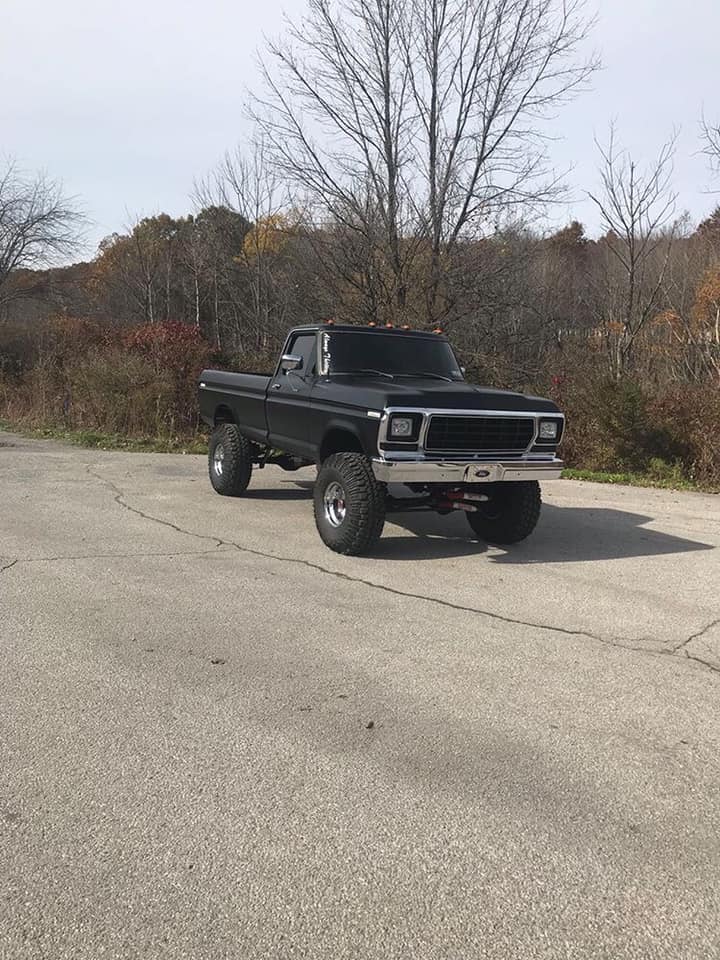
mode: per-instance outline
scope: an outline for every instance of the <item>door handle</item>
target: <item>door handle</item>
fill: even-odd
[[[277,382],[272,384],[271,389],[276,390],[280,390],[282,385]]]

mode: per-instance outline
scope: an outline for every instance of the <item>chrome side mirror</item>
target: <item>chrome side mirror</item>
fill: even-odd
[[[281,358],[280,368],[286,373],[300,370],[303,365],[303,358],[300,356],[290,354],[284,354]]]

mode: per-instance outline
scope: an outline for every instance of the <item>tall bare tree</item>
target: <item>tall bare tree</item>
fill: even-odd
[[[282,174],[308,195],[319,216],[327,215],[358,235],[381,257],[377,272],[389,294],[380,292],[390,310],[402,317],[421,281],[426,294],[420,312],[430,323],[447,310],[440,291],[446,259],[463,238],[473,237],[500,212],[547,197],[556,185],[547,171],[542,122],[589,77],[597,61],[582,59],[579,52],[591,23],[582,0],[309,0],[306,18],[289,28],[285,39],[270,45],[264,68],[265,92],[254,101],[253,113],[262,128],[274,161]]]
[[[675,210],[676,195],[672,189],[673,163],[676,134],[663,146],[654,162],[647,169],[641,169],[629,153],[617,146],[615,131],[611,126],[607,147],[597,143],[600,154],[600,192],[587,194],[597,207],[605,233],[602,244],[608,255],[608,263],[602,274],[601,319],[609,348],[612,372],[619,380],[628,368],[638,336],[658,309],[676,229],[672,222]]]
[[[438,308],[438,290],[443,270],[441,260],[463,237],[474,236],[482,224],[554,197],[560,184],[547,168],[542,122],[587,79],[597,64],[595,59],[578,60],[579,48],[591,25],[584,2],[508,0],[412,0],[405,44],[415,107],[421,122],[423,149],[420,161],[426,191],[420,219],[432,248],[428,307],[432,315]]]
[[[25,174],[13,160],[9,160],[0,169],[0,303],[14,296],[10,281],[13,272],[23,269],[36,269],[47,266],[76,252],[80,243],[83,218],[73,200],[65,196],[61,184],[40,173],[32,176]]]

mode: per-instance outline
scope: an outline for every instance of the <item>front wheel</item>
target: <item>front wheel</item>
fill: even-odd
[[[541,507],[541,491],[537,481],[517,481],[515,482],[504,482],[488,485],[487,492],[490,498],[487,502],[478,504],[478,512],[467,513],[467,519],[474,533],[481,539],[493,544],[506,545],[519,542],[527,538],[533,531],[539,519]]]
[[[208,461],[209,476],[213,487],[217,493],[226,496],[240,496],[247,489],[252,473],[252,448],[249,440],[240,434],[235,424],[225,423],[217,426],[210,439]]]
[[[360,453],[341,453],[330,456],[320,467],[314,491],[314,512],[317,529],[324,543],[335,552],[348,555],[358,555],[367,551],[381,536],[385,518],[385,486],[376,480],[369,460]]]

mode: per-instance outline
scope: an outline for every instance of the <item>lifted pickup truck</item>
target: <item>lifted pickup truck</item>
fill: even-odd
[[[198,383],[201,417],[213,430],[209,450],[209,477],[215,490],[225,496],[240,496],[247,489],[253,468],[275,463],[288,471],[317,463],[318,475],[313,492],[316,527],[325,544],[336,552],[355,555],[368,551],[380,536],[387,512],[429,510],[444,514],[464,510],[473,534],[494,544],[511,544],[527,538],[538,521],[541,505],[539,480],[559,478],[563,465],[555,453],[563,432],[564,416],[552,401],[518,393],[475,386],[467,382],[445,335],[389,328],[326,324],[292,329],[272,376],[204,370]]]

